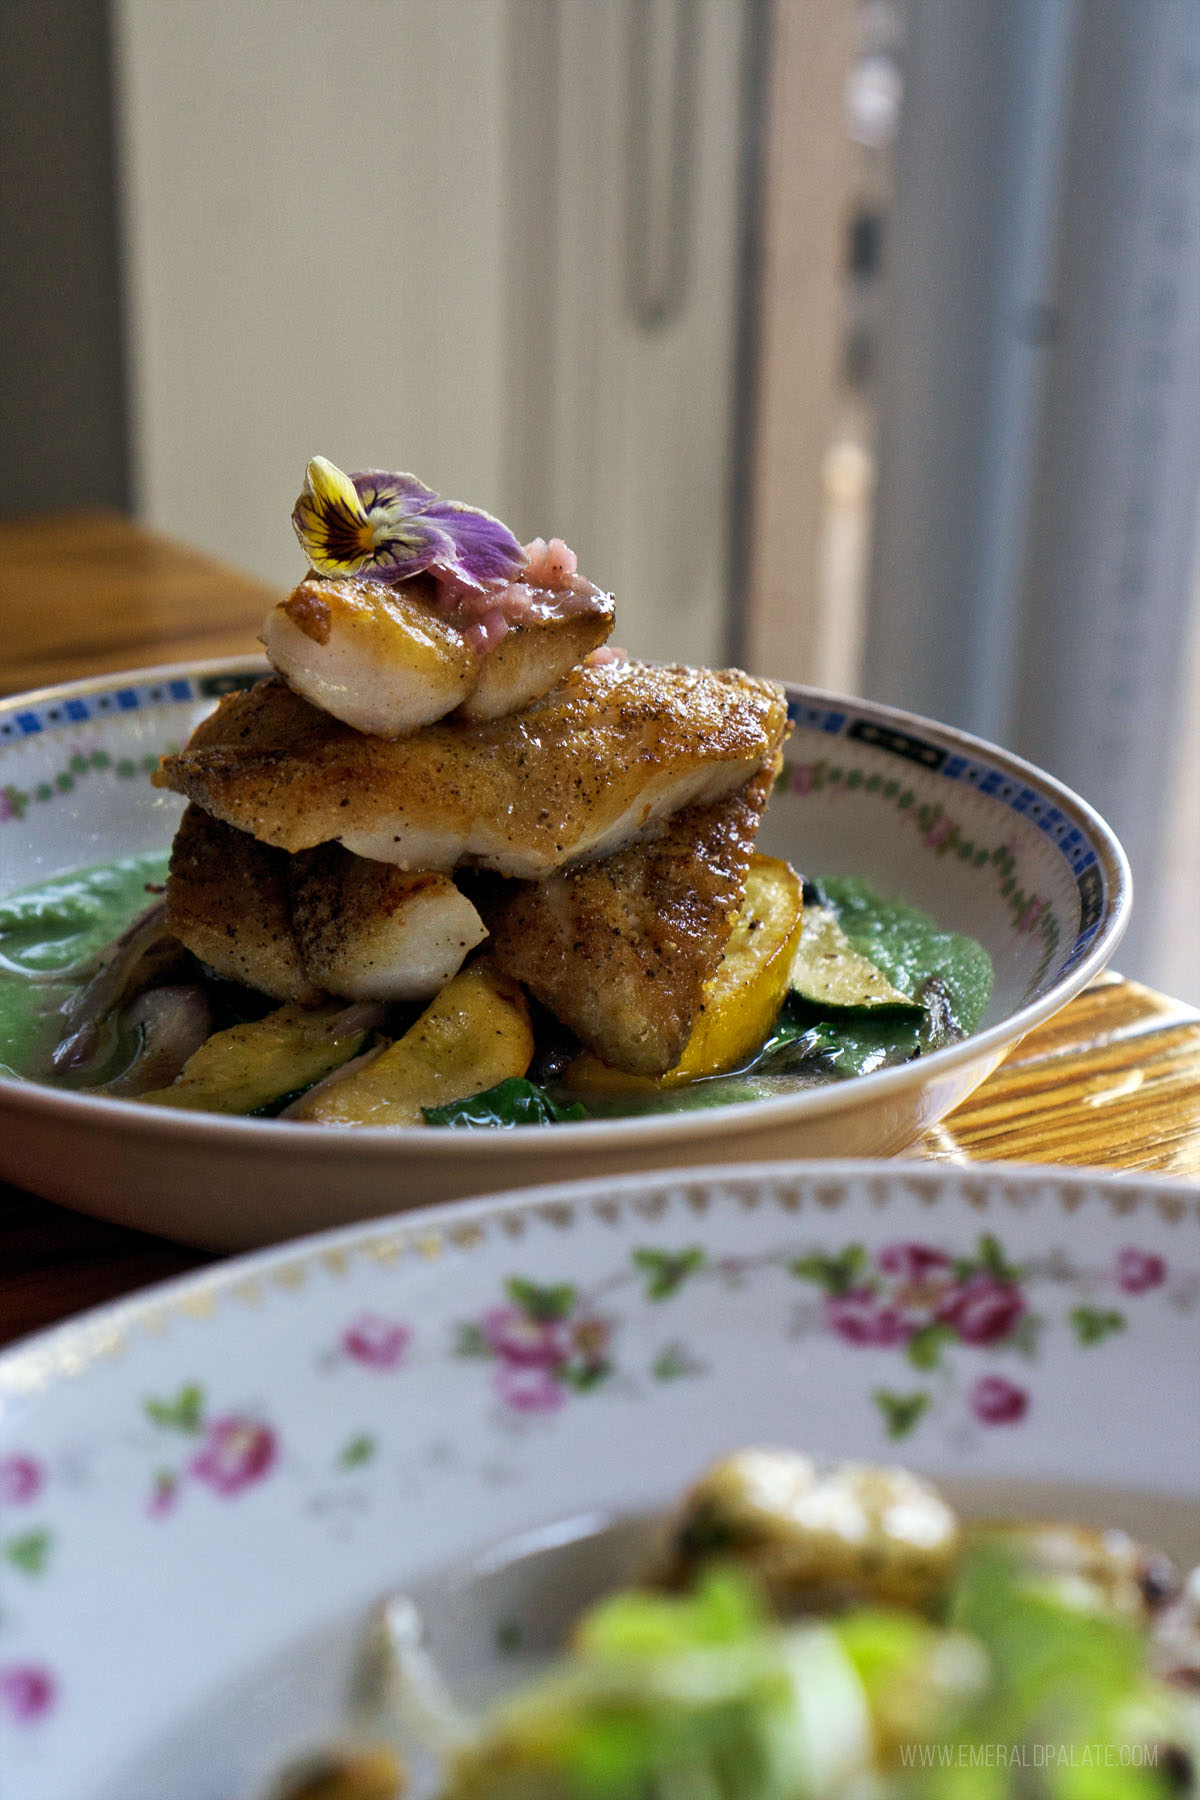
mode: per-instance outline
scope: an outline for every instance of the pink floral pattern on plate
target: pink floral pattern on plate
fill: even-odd
[[[403,1323],[374,1314],[363,1314],[356,1318],[341,1335],[340,1347],[344,1355],[369,1368],[388,1371],[398,1368],[404,1360],[413,1338],[413,1332]]]
[[[57,1688],[53,1675],[45,1667],[29,1664],[0,1665],[0,1715],[19,1725],[35,1723],[51,1710],[57,1698]]]
[[[1104,1301],[1111,1290],[1136,1297],[1168,1283],[1171,1273],[1163,1257],[1127,1245],[1107,1271],[1079,1269],[1060,1253],[1037,1263],[1015,1264],[995,1235],[984,1232],[972,1254],[956,1254],[930,1241],[896,1240],[871,1253],[861,1244],[711,1261],[699,1245],[673,1252],[644,1246],[632,1252],[631,1267],[605,1277],[590,1295],[568,1284],[546,1287],[513,1275],[505,1284],[505,1301],[458,1327],[455,1354],[492,1363],[492,1390],[510,1413],[551,1413],[562,1407],[572,1392],[587,1393],[608,1380],[617,1370],[616,1348],[624,1316],[611,1305],[621,1290],[639,1282],[648,1304],[668,1302],[685,1284],[700,1281],[737,1289],[769,1269],[782,1270],[818,1294],[814,1303],[801,1303],[792,1334],[829,1333],[856,1350],[892,1353],[916,1383],[874,1387],[870,1395],[887,1438],[906,1439],[936,1410],[957,1406],[966,1417],[987,1428],[1019,1425],[1034,1405],[1033,1373],[1043,1332],[1066,1325],[1077,1348],[1090,1349],[1128,1328],[1125,1311]],[[657,1381],[704,1373],[705,1364],[678,1340],[664,1346],[648,1370]],[[1034,1290],[1075,1289],[1075,1302],[1057,1319],[1030,1299]],[[1021,1359],[1023,1380],[997,1368],[971,1369],[972,1358],[997,1352]],[[1200,1279],[1180,1277],[1180,1295],[1200,1293]]]
[[[1138,1296],[1168,1281],[1166,1260],[1128,1245],[1119,1252],[1113,1269],[1090,1275],[1058,1259],[1022,1267],[1014,1264],[995,1235],[984,1233],[973,1256],[953,1256],[939,1246],[914,1240],[887,1244],[870,1256],[862,1244],[851,1244],[834,1253],[818,1252],[792,1260],[791,1274],[823,1290],[818,1317],[822,1326],[855,1347],[895,1350],[915,1373],[941,1376],[938,1392],[926,1384],[902,1391],[890,1386],[875,1389],[872,1396],[890,1438],[906,1438],[938,1403],[957,1392],[959,1361],[950,1351],[1008,1350],[1033,1365],[1037,1361],[1039,1336],[1051,1321],[1030,1304],[1030,1288],[1048,1283],[1077,1283],[1089,1296],[1067,1310],[1065,1320],[1078,1347],[1090,1348],[1128,1327],[1124,1312],[1095,1302],[1108,1286]],[[1011,1426],[1025,1420],[1033,1402],[1032,1388],[994,1369],[978,1376],[965,1391],[966,1407],[976,1422],[988,1426]]]
[[[156,1470],[147,1509],[151,1517],[162,1518],[175,1510],[187,1479],[200,1484],[222,1498],[231,1498],[262,1481],[274,1469],[279,1453],[278,1433],[260,1420],[237,1411],[209,1418],[204,1388],[197,1383],[187,1383],[169,1398],[151,1397],[144,1402],[144,1411],[151,1424],[164,1435],[175,1433],[196,1446],[181,1464],[173,1462]]]
[[[43,1468],[35,1458],[24,1454],[16,1454],[0,1459],[0,1507],[28,1504],[38,1497],[44,1485],[45,1477]]]
[[[809,1340],[824,1357],[843,1346],[848,1404],[882,1451],[942,1420],[946,1442],[959,1446],[1026,1429],[1048,1403],[1041,1377],[1138,1329],[1139,1314],[1193,1311],[1200,1300],[1200,1272],[1139,1243],[1119,1243],[1091,1266],[1080,1249],[1052,1248],[1015,1257],[1000,1234],[983,1231],[968,1250],[916,1232],[873,1244],[788,1228],[753,1253],[711,1252],[699,1242],[629,1244],[597,1256],[585,1279],[555,1280],[493,1270],[463,1320],[450,1311],[451,1343],[383,1307],[348,1312],[303,1349],[306,1376],[341,1381],[337,1417],[341,1440],[306,1443],[304,1419],[219,1392],[196,1379],[140,1399],[142,1430],[123,1439],[144,1462],[149,1517],[164,1521],[190,1500],[241,1517],[245,1497],[287,1471],[292,1488],[309,1486],[312,1516],[350,1517],[337,1506],[365,1507],[380,1464],[390,1479],[415,1467],[402,1409],[372,1407],[374,1396],[399,1394],[430,1372],[476,1388],[485,1409],[473,1428],[481,1479],[520,1479],[484,1446],[489,1434],[502,1429],[510,1453],[519,1432],[559,1433],[567,1410],[604,1394],[636,1406],[656,1384],[721,1375],[722,1347],[738,1339],[750,1308],[773,1344]],[[40,1508],[57,1501],[57,1454],[20,1442],[0,1457],[0,1555],[16,1581],[38,1583],[54,1566],[58,1549]],[[12,1641],[0,1666],[0,1725],[22,1731],[61,1714],[64,1680],[49,1644]],[[431,1445],[420,1473],[459,1462],[434,1463]]]
[[[277,1446],[275,1435],[268,1427],[236,1415],[217,1419],[209,1426],[201,1449],[188,1463],[188,1474],[222,1496],[232,1496],[259,1481],[269,1473],[276,1460]]]
[[[516,1276],[506,1282],[506,1304],[489,1308],[480,1319],[460,1326],[455,1347],[458,1356],[479,1358],[493,1363],[492,1388],[504,1407],[517,1414],[554,1412],[564,1404],[570,1392],[587,1393],[606,1381],[614,1370],[609,1354],[612,1326],[570,1285],[542,1286]]]
[[[1026,1414],[1029,1404],[1029,1391],[1003,1376],[994,1374],[982,1377],[971,1386],[968,1395],[969,1405],[976,1418],[986,1425],[1001,1425],[1018,1423]]]
[[[1131,1295],[1139,1295],[1163,1284],[1167,1280],[1168,1270],[1166,1262],[1162,1255],[1147,1253],[1130,1245],[1119,1252],[1116,1264],[1116,1282],[1121,1291]]]

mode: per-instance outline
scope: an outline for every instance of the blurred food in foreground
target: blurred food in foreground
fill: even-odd
[[[818,1462],[788,1449],[748,1449],[722,1460],[697,1481],[665,1525],[663,1556],[641,1587],[624,1589],[585,1608],[560,1656],[482,1713],[463,1713],[424,1648],[414,1606],[399,1595],[379,1608],[368,1631],[374,1688],[342,1753],[332,1746],[306,1754],[271,1788],[272,1799],[376,1800],[378,1790],[354,1775],[367,1743],[400,1756],[387,1800],[411,1790],[407,1773],[433,1761],[438,1773],[417,1785],[440,1800],[1160,1800],[1196,1793],[1200,1730],[1200,1578],[1182,1583],[1166,1561],[1123,1536],[1062,1524],[961,1523],[929,1483],[902,1469]],[[344,1787],[314,1789],[313,1769],[341,1770]]]

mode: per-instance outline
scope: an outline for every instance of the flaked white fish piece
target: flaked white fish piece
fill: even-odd
[[[498,595],[482,623],[463,623],[437,610],[435,583],[423,577],[397,587],[364,578],[324,578],[312,574],[268,614],[261,632],[269,660],[291,688],[316,706],[364,733],[390,739],[407,735],[459,708],[470,719],[489,719],[516,710],[541,695],[610,635],[615,617],[612,597],[584,583],[560,590],[515,583]]]
[[[476,909],[445,874],[428,871],[405,872],[393,865],[357,858],[334,844],[297,856],[292,891],[292,925],[307,974],[329,993],[363,999],[422,1002],[436,995],[488,933]]]
[[[264,621],[262,637],[270,662],[292,688],[315,705],[364,732],[391,738],[415,730],[452,710],[467,696],[477,678],[479,660],[460,630],[408,589],[356,578],[328,579],[313,576],[301,583],[288,599],[275,606]]]
[[[164,758],[153,781],[182,793],[225,822],[292,853],[335,839],[357,855],[415,870],[450,871],[461,863],[537,880],[570,862],[606,856],[686,806],[715,801],[741,787],[776,757],[786,730],[786,706],[778,686],[740,673],[622,663],[572,669],[551,692],[515,714],[484,723],[439,722],[406,739],[388,741],[354,731],[273,680],[226,698],[180,753]]]
[[[477,722],[502,718],[518,711],[549,691],[563,675],[580,663],[608,637],[614,623],[611,597],[605,595],[607,610],[592,609],[561,616],[532,604],[527,614],[510,624],[498,643],[479,657],[475,687],[458,706],[458,717]]]
[[[421,872],[406,873],[390,865],[364,861],[331,844],[295,858],[211,817],[193,804],[185,810],[173,847],[166,899],[167,923],[174,935],[214,972],[282,1000],[313,1001],[326,994],[367,1001],[425,1001],[435,996],[487,933],[474,907],[445,874]]]

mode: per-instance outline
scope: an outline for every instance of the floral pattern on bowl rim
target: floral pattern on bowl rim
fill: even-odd
[[[1189,1406],[1200,1338],[1200,1189],[1164,1181],[1036,1170],[797,1165],[584,1184],[361,1228],[238,1261],[86,1317],[0,1357],[0,1555],[8,1596],[0,1627],[0,1756],[13,1771],[13,1800],[79,1795],[87,1745],[98,1784],[162,1724],[332,1611],[364,1607],[382,1590],[535,1524],[597,1508],[632,1513],[660,1503],[708,1457],[741,1441],[788,1440],[825,1454],[908,1460],[935,1474],[1073,1479],[1186,1493],[1200,1488],[1200,1441],[1160,1427]]]

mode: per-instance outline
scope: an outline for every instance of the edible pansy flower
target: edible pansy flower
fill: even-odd
[[[426,572],[458,588],[479,589],[511,582],[526,565],[526,553],[505,524],[483,511],[443,499],[410,474],[370,471],[348,475],[320,456],[308,463],[305,485],[292,514],[297,535],[315,571],[326,576],[358,575],[393,584]]]

